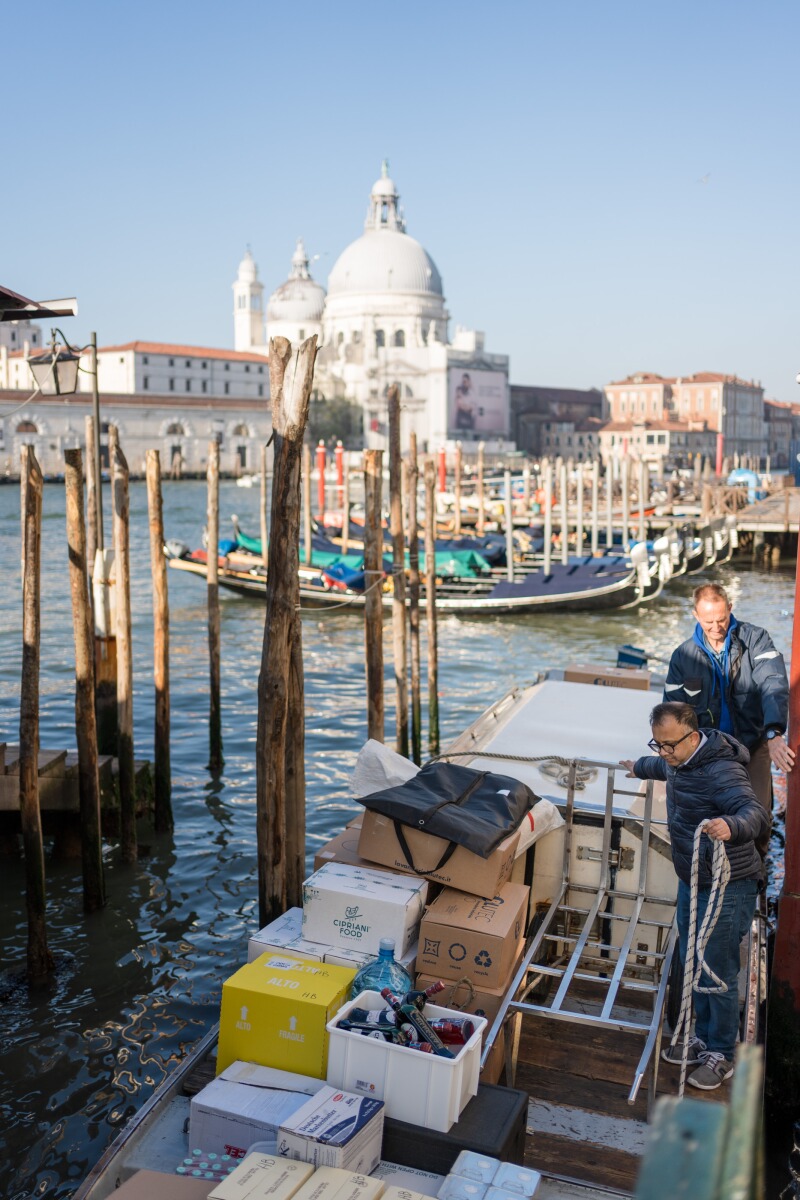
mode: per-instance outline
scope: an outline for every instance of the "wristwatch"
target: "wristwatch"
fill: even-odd
[[[783,737],[782,731],[772,728],[766,731],[766,740],[770,741],[778,737]]]

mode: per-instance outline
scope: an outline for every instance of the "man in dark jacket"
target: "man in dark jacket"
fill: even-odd
[[[718,920],[706,948],[705,962],[727,986],[727,991],[712,994],[694,993],[695,1031],[688,1048],[688,1062],[697,1068],[688,1078],[690,1085],[707,1091],[716,1088],[733,1074],[733,1058],[739,1023],[738,975],[740,967],[739,946],[752,921],[762,874],[761,860],[754,842],[767,827],[767,817],[754,794],[746,770],[748,752],[739,742],[720,730],[700,731],[695,711],[691,705],[675,702],[658,704],[650,715],[653,739],[649,744],[656,754],[622,762],[632,776],[666,780],[666,800],[673,864],[679,879],[677,917],[681,959],[685,965],[689,923],[691,869],[695,829],[705,821],[699,856],[697,921],[699,929],[710,895],[712,847],[710,839],[724,841],[731,871]],[[665,1060],[680,1063],[682,1046],[663,1050]]]
[[[677,648],[672,655],[664,691],[664,701],[685,701],[696,711],[701,729],[717,729],[738,739],[750,752],[750,760],[747,769],[754,792],[769,816],[772,808],[771,764],[788,773],[794,763],[794,755],[784,737],[788,721],[788,681],[783,658],[764,629],[736,619],[726,590],[717,584],[704,584],[695,589],[693,614],[696,622],[693,636]],[[757,846],[763,858],[768,846],[770,829],[768,825]]]

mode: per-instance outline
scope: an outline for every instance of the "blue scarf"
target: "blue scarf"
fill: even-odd
[[[696,625],[693,639],[708,657],[713,669],[713,678],[712,701],[718,687],[720,695],[720,714],[719,729],[723,732],[735,735],[733,722],[727,701],[727,689],[729,682],[729,661],[731,636],[738,623],[735,617],[732,613],[721,656],[722,662],[711,650],[706,642],[704,631],[698,622]]]

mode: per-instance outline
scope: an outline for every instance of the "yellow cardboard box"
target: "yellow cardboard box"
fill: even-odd
[[[346,1000],[356,970],[286,954],[266,953],[242,967],[223,983],[217,1065],[218,1074],[233,1062],[239,1060],[324,1079],[326,1074],[328,1045],[327,1024]]]

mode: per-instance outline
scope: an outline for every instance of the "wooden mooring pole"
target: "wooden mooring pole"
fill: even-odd
[[[303,560],[306,566],[311,566],[313,550],[312,544],[311,473],[311,454],[310,447],[304,444],[302,450],[302,480],[303,502],[303,543],[304,551]]]
[[[101,478],[99,472],[99,433],[95,428],[96,505],[97,511],[97,548],[100,553],[96,555],[92,571],[93,589],[93,608],[95,624],[95,702],[99,754],[117,756],[118,742],[116,600],[117,595],[115,557],[113,549],[106,548],[104,543],[101,496]],[[108,431],[109,466],[113,463],[113,447],[118,443],[117,427],[109,424]]]
[[[551,571],[552,539],[552,509],[553,487],[553,464],[548,460],[546,464],[544,475],[544,487],[545,491],[544,502],[544,521],[543,570],[545,575],[549,575]]]
[[[463,466],[463,455],[462,444],[459,440],[456,444],[454,460],[454,521],[453,528],[454,536],[458,537],[461,533],[462,476]]]
[[[405,586],[405,543],[403,520],[400,433],[400,393],[398,384],[392,384],[388,393],[389,455],[390,524],[392,543],[393,573],[393,650],[396,693],[396,714],[397,752],[408,758],[409,752],[409,732],[407,678],[407,652]]]
[[[116,598],[117,688],[118,752],[118,774],[120,805],[120,844],[122,860],[127,863],[135,862],[137,857],[136,810],[133,732],[133,678],[131,622],[129,527],[129,471],[127,462],[119,444],[115,440],[111,453],[113,521],[115,553]]]
[[[599,461],[595,459],[592,463],[591,488],[591,554],[594,556],[598,554],[599,536]]]
[[[421,701],[420,603],[419,532],[418,526],[417,495],[419,475],[416,432],[411,431],[409,441],[409,452],[407,477],[409,570],[409,619],[411,686],[411,737],[412,759],[418,766],[422,763]]]
[[[86,491],[86,555],[88,567],[88,577],[91,582],[95,562],[96,554],[99,545],[98,536],[97,486],[94,466],[95,450],[95,427],[93,417],[88,414],[85,419],[86,463],[85,477]],[[89,591],[91,606],[92,600],[91,585]]]
[[[80,449],[66,449],[65,455],[66,520],[75,654],[76,691],[75,696],[75,718],[78,761],[81,846],[84,909],[88,912],[99,910],[106,903],[102,856],[101,812],[94,683],[94,640],[87,566],[87,543],[84,513],[84,486],[82,456]],[[88,460],[90,473],[93,464]]]
[[[299,884],[304,877],[305,845],[300,833],[305,824],[303,760],[304,716],[301,630],[299,610],[299,537],[301,514],[300,491],[301,462],[312,386],[317,337],[306,339],[294,354],[289,340],[279,337],[271,339],[269,357],[274,443],[273,478],[266,594],[265,629],[258,685],[258,717],[256,752],[259,925],[264,925],[303,901]]]
[[[169,617],[167,565],[164,549],[164,533],[161,465],[159,450],[149,449],[146,455],[146,470],[151,566],[153,582],[153,609],[154,631],[153,640],[155,703],[154,742],[154,824],[157,832],[170,832],[174,826],[171,799],[169,643]]]
[[[436,601],[435,543],[436,529],[436,464],[429,458],[425,463],[424,476],[426,503],[425,538],[427,645],[428,689],[428,748],[431,756],[438,755],[440,746],[438,688],[438,639]]]
[[[32,447],[22,445],[20,474],[23,503],[23,636],[20,705],[19,795],[21,827],[25,859],[26,901],[28,924],[27,953],[27,975],[32,983],[42,983],[52,969],[53,961],[47,944],[45,873],[38,779],[39,727],[40,616],[41,600],[40,562],[43,477]]]
[[[485,446],[484,442],[479,442],[477,453],[477,482],[476,480],[478,505],[477,514],[477,532],[479,536],[483,536],[485,532],[485,503],[484,470]]]
[[[569,557],[569,509],[568,505],[569,489],[567,467],[566,463],[562,462],[559,474],[560,481],[561,533],[561,559],[562,565],[567,565]]]
[[[348,554],[351,510],[351,489],[349,451],[342,451],[343,467],[342,496],[342,524],[341,551],[343,555]]]
[[[261,553],[262,565],[266,571],[268,557],[268,537],[267,516],[268,494],[268,478],[267,461],[268,447],[264,443],[261,447],[260,462],[260,521]]]
[[[224,765],[221,724],[221,676],[220,619],[218,573],[219,531],[219,474],[220,452],[219,442],[215,439],[208,444],[207,485],[207,596],[210,698],[209,703],[209,752],[208,769],[213,773],[219,773]]]
[[[382,566],[383,540],[382,517],[382,450],[365,450],[364,458],[365,523],[364,528],[365,604],[365,655],[368,738],[384,742],[385,725],[384,700]]]

